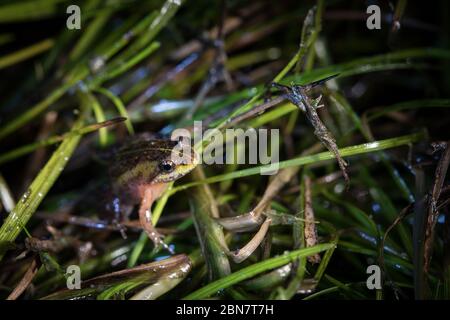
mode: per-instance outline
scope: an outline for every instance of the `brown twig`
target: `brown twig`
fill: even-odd
[[[425,234],[424,249],[424,268],[425,272],[428,272],[430,262],[432,253],[432,248],[434,235],[434,231],[436,223],[438,219],[439,212],[437,209],[437,202],[440,196],[446,175],[450,162],[450,142],[447,142],[445,148],[437,166],[435,173],[435,179],[430,197],[429,197],[427,213],[427,222]]]
[[[316,227],[314,213],[312,203],[311,180],[309,176],[305,175],[305,192],[304,197],[305,201],[304,214],[305,223],[304,224],[304,232],[306,247],[311,247],[317,244],[318,240]],[[320,263],[321,259],[319,254],[315,254],[306,258],[311,263]]]
[[[261,113],[270,108],[280,103],[284,100],[284,97],[280,96],[277,97],[266,102],[253,108],[252,109],[237,116],[229,119],[225,127],[231,127],[241,122]]]
[[[22,278],[7,298],[7,300],[16,300],[28,287],[32,281],[34,277],[38,271],[41,265],[41,261],[37,255],[35,255],[30,265]]]
[[[322,122],[316,110],[319,107],[320,97],[315,100],[315,105],[312,104],[307,92],[309,90],[324,83],[326,81],[335,77],[336,75],[305,85],[299,85],[287,86],[276,83],[272,83],[274,87],[276,87],[284,92],[284,97],[300,109],[305,112],[307,118],[314,128],[314,133],[316,136],[328,150],[334,154],[341,170],[347,186],[349,185],[349,177],[346,168],[347,164],[341,156],[335,140],[331,133]]]

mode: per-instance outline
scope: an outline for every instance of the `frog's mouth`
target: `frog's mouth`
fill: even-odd
[[[192,164],[179,165],[175,170],[178,175],[178,177],[181,177],[187,174],[191,171],[196,167],[196,164],[192,163]]]

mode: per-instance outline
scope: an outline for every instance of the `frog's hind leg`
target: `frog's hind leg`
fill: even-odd
[[[163,236],[158,232],[152,222],[151,205],[152,207],[153,202],[157,199],[164,189],[157,188],[153,187],[144,188],[142,199],[139,210],[139,217],[140,223],[142,227],[154,244],[156,248],[160,245],[172,254],[174,254],[173,249],[168,246],[163,240]]]

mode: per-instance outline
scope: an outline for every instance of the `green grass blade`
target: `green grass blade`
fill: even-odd
[[[127,111],[121,99],[109,90],[104,88],[98,88],[93,91],[96,91],[104,95],[109,99],[110,99],[118,111],[121,116],[127,119],[125,122],[128,131],[132,136],[134,133],[134,129]]]
[[[2,57],[0,57],[0,70],[33,57],[37,55],[50,49],[54,45],[54,41],[51,39],[46,39],[28,47]]]
[[[90,107],[93,111],[97,122],[104,122],[106,119],[104,112],[102,107],[94,95],[89,92],[81,91],[79,91],[79,94],[82,101]],[[107,145],[108,139],[106,128],[100,128],[99,133],[99,141],[101,146],[103,147]]]
[[[61,135],[52,136],[44,140],[42,140],[29,144],[19,147],[1,154],[0,155],[0,165],[32,152],[40,148],[52,145],[58,143],[62,141],[70,135],[83,135],[99,130],[99,128],[118,123],[123,121],[127,118],[117,118],[98,123],[91,124],[79,129],[73,130]]]
[[[339,149],[341,156],[344,157],[359,155],[392,148],[417,142],[425,138],[426,134],[423,132],[382,140],[347,147]],[[221,175],[214,176],[201,181],[198,181],[190,183],[173,188],[170,192],[172,194],[178,191],[203,183],[213,183],[260,174],[268,166],[258,166]],[[303,166],[309,164],[327,160],[334,159],[334,155],[327,151],[316,154],[305,156],[279,162],[279,169],[296,166]]]
[[[312,247],[296,250],[277,257],[271,258],[244,268],[225,277],[211,283],[188,295],[184,299],[188,300],[201,299],[205,299],[218,292],[242,281],[253,277],[263,272],[279,267],[295,260],[295,259],[302,258],[327,250],[336,245],[335,244],[328,243],[324,244],[320,244]]]
[[[79,142],[81,135],[70,135],[60,145],[32,183],[25,194],[21,198],[5,220],[0,229],[0,262],[6,251],[20,233],[40,204],[61,173]],[[84,109],[79,118],[73,125],[74,130],[82,127],[88,112]]]
[[[426,99],[424,100],[420,100],[406,101],[389,106],[377,110],[369,111],[367,117],[367,121],[371,121],[381,117],[389,113],[398,111],[419,109],[424,108],[433,108],[450,107],[450,99]]]

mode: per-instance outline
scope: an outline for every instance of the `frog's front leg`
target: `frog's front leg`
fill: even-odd
[[[160,245],[162,246],[172,254],[175,252],[162,240],[163,236],[158,232],[152,222],[151,207],[154,201],[163,193],[166,188],[166,184],[160,184],[154,184],[142,186],[140,189],[140,192],[142,196],[142,199],[139,210],[139,217],[140,223],[142,227],[152,241],[156,247]]]

